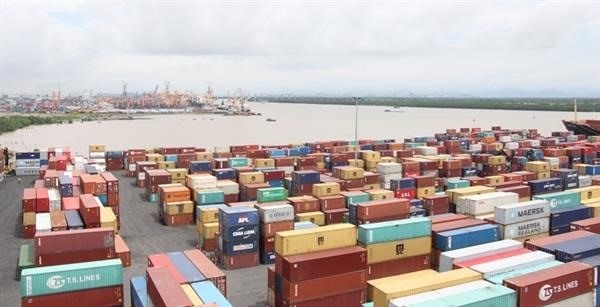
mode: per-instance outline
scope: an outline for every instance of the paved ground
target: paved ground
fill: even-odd
[[[132,266],[124,269],[125,306],[130,306],[129,287],[129,281],[132,276],[144,276],[147,265],[146,257],[150,254],[185,250],[195,248],[195,225],[190,225],[183,227],[169,227],[158,224],[155,205],[143,199],[143,190],[134,186],[134,179],[125,177],[119,175],[120,185],[121,224],[121,234],[131,250],[132,258]],[[20,184],[15,177],[9,177],[0,183],[0,243],[2,247],[0,251],[0,306],[20,306],[20,290],[16,272],[20,245],[25,244],[28,240],[22,239],[20,214],[22,189],[33,185],[33,178],[25,176]],[[234,306],[265,306],[266,298],[266,265],[247,269],[231,271],[226,271],[228,288],[228,298]]]

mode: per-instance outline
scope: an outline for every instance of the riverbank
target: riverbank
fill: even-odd
[[[458,109],[477,109],[498,110],[551,111],[561,111],[568,112],[573,111],[573,99],[557,98],[509,98],[505,99],[501,98],[425,98],[403,97],[365,97],[360,99],[359,104],[362,106],[366,105],[398,107],[431,108]],[[355,103],[351,97],[292,97],[288,98],[276,97],[262,97],[261,99],[276,103],[320,104],[331,105],[354,105]],[[583,99],[578,99],[578,112],[593,112],[600,111],[600,98],[585,98]]]

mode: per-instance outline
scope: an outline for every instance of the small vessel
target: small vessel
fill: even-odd
[[[267,118],[266,121],[269,122],[274,122],[277,120],[272,118]]]
[[[600,135],[600,120],[592,120],[590,119],[578,120],[577,115],[577,102],[575,98],[574,103],[574,120],[562,120],[563,124],[567,130],[571,131],[575,134],[582,134],[587,136],[591,136]]]

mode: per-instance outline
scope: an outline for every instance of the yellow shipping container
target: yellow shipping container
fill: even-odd
[[[585,170],[586,164],[575,164],[571,167],[574,169],[578,171],[579,175],[585,175]]]
[[[550,171],[543,171],[545,172],[540,172],[535,175],[537,175],[537,179],[539,180],[543,179],[547,179],[551,177],[551,175]]]
[[[546,172],[550,170],[550,164],[549,162],[541,161],[530,161],[532,162],[527,162],[525,166],[525,170],[528,171],[536,173],[542,172]]]
[[[165,161],[165,157],[163,155],[159,154],[146,154],[146,161],[155,162]]]
[[[417,191],[416,197],[419,199],[421,199],[428,196],[434,196],[435,194],[435,187],[425,187],[421,188],[418,188]]]
[[[569,191],[574,192],[578,192],[581,194],[581,198],[582,202],[585,200],[596,198],[600,198],[600,186],[590,186],[586,187],[583,187],[574,189],[570,189]]]
[[[185,186],[185,178],[181,179],[173,179],[170,181],[174,184],[180,184]]]
[[[196,161],[209,161],[213,160],[213,153],[211,152],[197,152],[195,153],[196,157]]]
[[[201,230],[200,232],[202,236],[206,239],[211,239],[215,238],[215,232],[216,234],[219,230],[219,225],[218,221],[213,223],[201,223]]]
[[[369,194],[370,200],[379,200],[390,199],[394,198],[394,192],[389,190],[381,189],[373,189],[365,192]]]
[[[396,276],[397,278],[373,287],[373,297],[371,298],[374,303],[374,307],[387,307],[389,300],[397,298],[421,293],[434,290],[453,286],[482,279],[482,274],[467,268],[453,270],[437,274],[436,277],[426,273],[422,276],[416,275],[409,278],[403,278],[403,275]],[[371,280],[367,283],[371,284]]]
[[[363,151],[359,151],[360,158],[367,161],[378,161],[381,157],[381,156],[380,152],[369,150],[361,150]]]
[[[365,170],[370,171],[375,171],[379,162],[381,162],[378,160],[365,160]]]
[[[239,177],[239,184],[243,184],[264,183],[264,173],[260,172],[243,172],[245,173],[240,173]]]
[[[431,239],[430,235],[425,237],[421,237],[380,243],[367,245],[362,245],[367,251],[367,258],[368,264],[383,262],[393,260],[427,254],[431,253]]]
[[[106,228],[111,228],[114,230],[114,234],[118,232],[117,222],[117,219],[113,211],[110,207],[100,207],[100,221],[101,227]]]
[[[346,146],[346,151],[352,152],[356,152],[360,151],[360,145],[346,145],[345,148]]]
[[[441,273],[431,269],[425,269],[427,270],[422,270],[408,273],[375,279],[368,281],[367,286],[367,297],[369,301],[373,301],[372,300],[374,292],[374,288],[378,287],[381,285],[385,285],[389,283],[399,282],[399,280],[410,280],[414,278],[434,278]]]
[[[191,201],[181,201],[177,202],[167,202],[163,203],[163,208],[165,213],[169,215],[191,214],[194,210],[194,203]]]
[[[364,169],[355,167],[347,167],[343,169],[342,168],[340,175],[341,179],[349,180],[350,179],[357,179],[364,178]]]
[[[185,177],[187,176],[188,172],[188,170],[183,168],[174,168],[170,169],[167,169],[167,172],[170,173],[172,181],[173,180],[177,180],[182,179],[185,181]]]
[[[316,166],[317,170],[322,170],[326,169],[326,163],[324,162],[316,162]]]
[[[487,176],[486,178],[485,176],[486,182],[486,184],[496,184],[503,183],[504,181],[504,177],[502,176]]]
[[[493,165],[502,165],[506,163],[506,157],[504,156],[492,156],[488,158],[488,164]]]
[[[396,158],[392,157],[382,157],[379,162],[382,163],[389,163],[396,162]]]
[[[36,223],[36,212],[24,212],[23,215],[23,220],[22,224],[25,225],[35,225]]]
[[[348,161],[348,165],[351,166],[360,168],[364,170],[364,160],[360,159],[349,159]]]
[[[312,194],[317,197],[335,196],[336,195],[340,194],[341,190],[340,184],[335,182],[330,182],[326,183],[322,183],[314,184],[312,190]]]
[[[157,164],[158,169],[172,169],[176,168],[176,162],[168,161],[158,161]]]
[[[254,166],[260,168],[271,167],[275,167],[275,159],[265,158],[254,159]]]
[[[295,215],[295,218],[297,222],[305,221],[309,221],[315,224],[320,226],[325,225],[325,215],[323,212],[319,211],[313,211],[315,212],[311,212],[299,213]]]
[[[193,306],[198,306],[203,305],[203,302],[193,289],[189,284],[182,284],[180,285],[183,291],[192,303]]]
[[[275,238],[275,250],[278,255],[283,256],[287,256],[319,251],[327,250],[344,247],[355,246],[357,238],[356,228],[353,224],[341,223],[310,229],[296,230],[277,232]]]
[[[146,148],[145,151],[146,156],[147,154],[151,154],[155,153],[155,150],[152,148]]]
[[[377,190],[381,189],[381,184],[377,183],[377,184],[364,185],[363,189],[364,188],[366,190]]]
[[[105,145],[99,144],[90,144],[89,147],[89,152],[105,152]]]
[[[446,193],[449,197],[450,203],[456,204],[458,198],[461,197],[465,196],[476,195],[486,193],[495,192],[495,188],[491,187],[481,186],[472,186],[474,187],[469,187],[453,189],[447,190]]]

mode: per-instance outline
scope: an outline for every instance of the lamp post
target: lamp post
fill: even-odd
[[[358,139],[357,134],[358,128],[357,123],[358,125],[358,104],[361,99],[360,97],[353,97],[353,99],[355,103],[355,131],[354,136],[355,142],[355,146],[358,146]],[[357,160],[358,158],[358,150],[355,150],[355,155],[354,159]]]

